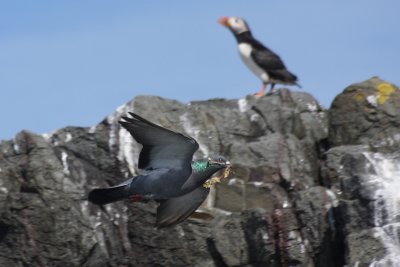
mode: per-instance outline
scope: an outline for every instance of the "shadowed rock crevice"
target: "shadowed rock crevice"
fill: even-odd
[[[210,255],[213,259],[216,267],[228,267],[228,266],[224,261],[221,255],[216,248],[215,243],[212,238],[207,238],[206,241],[208,250],[210,254]]]

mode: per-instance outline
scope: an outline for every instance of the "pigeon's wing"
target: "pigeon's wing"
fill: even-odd
[[[207,197],[210,189],[201,186],[196,189],[182,196],[165,200],[160,201],[160,205],[158,206],[157,211],[156,227],[161,228],[175,225],[183,221],[189,217],[204,201]]]
[[[186,166],[192,161],[193,154],[199,147],[198,143],[191,137],[169,130],[150,122],[134,113],[128,112],[132,117],[122,117],[123,120],[119,122],[126,130],[128,130],[135,140],[143,146],[139,156],[138,168],[143,169],[170,168]]]
[[[294,82],[298,79],[296,76],[288,71],[280,57],[272,51],[257,41],[253,46],[254,48],[251,53],[251,57],[255,62],[258,65],[264,70],[273,78],[281,81]]]

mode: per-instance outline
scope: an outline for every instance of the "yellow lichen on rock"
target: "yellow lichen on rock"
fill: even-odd
[[[356,101],[360,102],[364,101],[366,97],[365,96],[363,93],[359,92],[357,93],[356,93],[354,97]]]
[[[395,89],[391,84],[387,83],[382,83],[377,86],[378,92],[377,96],[379,105],[380,104],[384,104],[390,96],[395,90]]]

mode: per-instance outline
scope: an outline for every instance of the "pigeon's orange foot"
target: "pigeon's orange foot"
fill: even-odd
[[[141,195],[140,195],[134,194],[136,195],[132,195],[128,197],[129,201],[134,202],[142,202],[144,201],[144,197]]]

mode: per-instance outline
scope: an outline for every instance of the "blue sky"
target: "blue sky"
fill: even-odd
[[[288,68],[299,77],[303,90],[312,94],[323,106],[328,107],[335,96],[352,83],[362,81],[376,75],[400,86],[400,31],[398,15],[400,10],[400,0],[347,0],[325,1],[315,0],[293,1],[282,0],[258,1],[151,1],[111,1],[93,0],[45,1],[22,1],[0,1],[0,122],[0,139],[9,139],[24,128],[37,133],[50,132],[65,126],[93,126],[118,107],[139,94],[157,95],[185,102],[219,97],[228,98],[240,98],[259,90],[262,84],[244,65],[240,60],[232,34],[216,22],[222,16],[241,16],[247,20],[255,37],[281,56]]]

